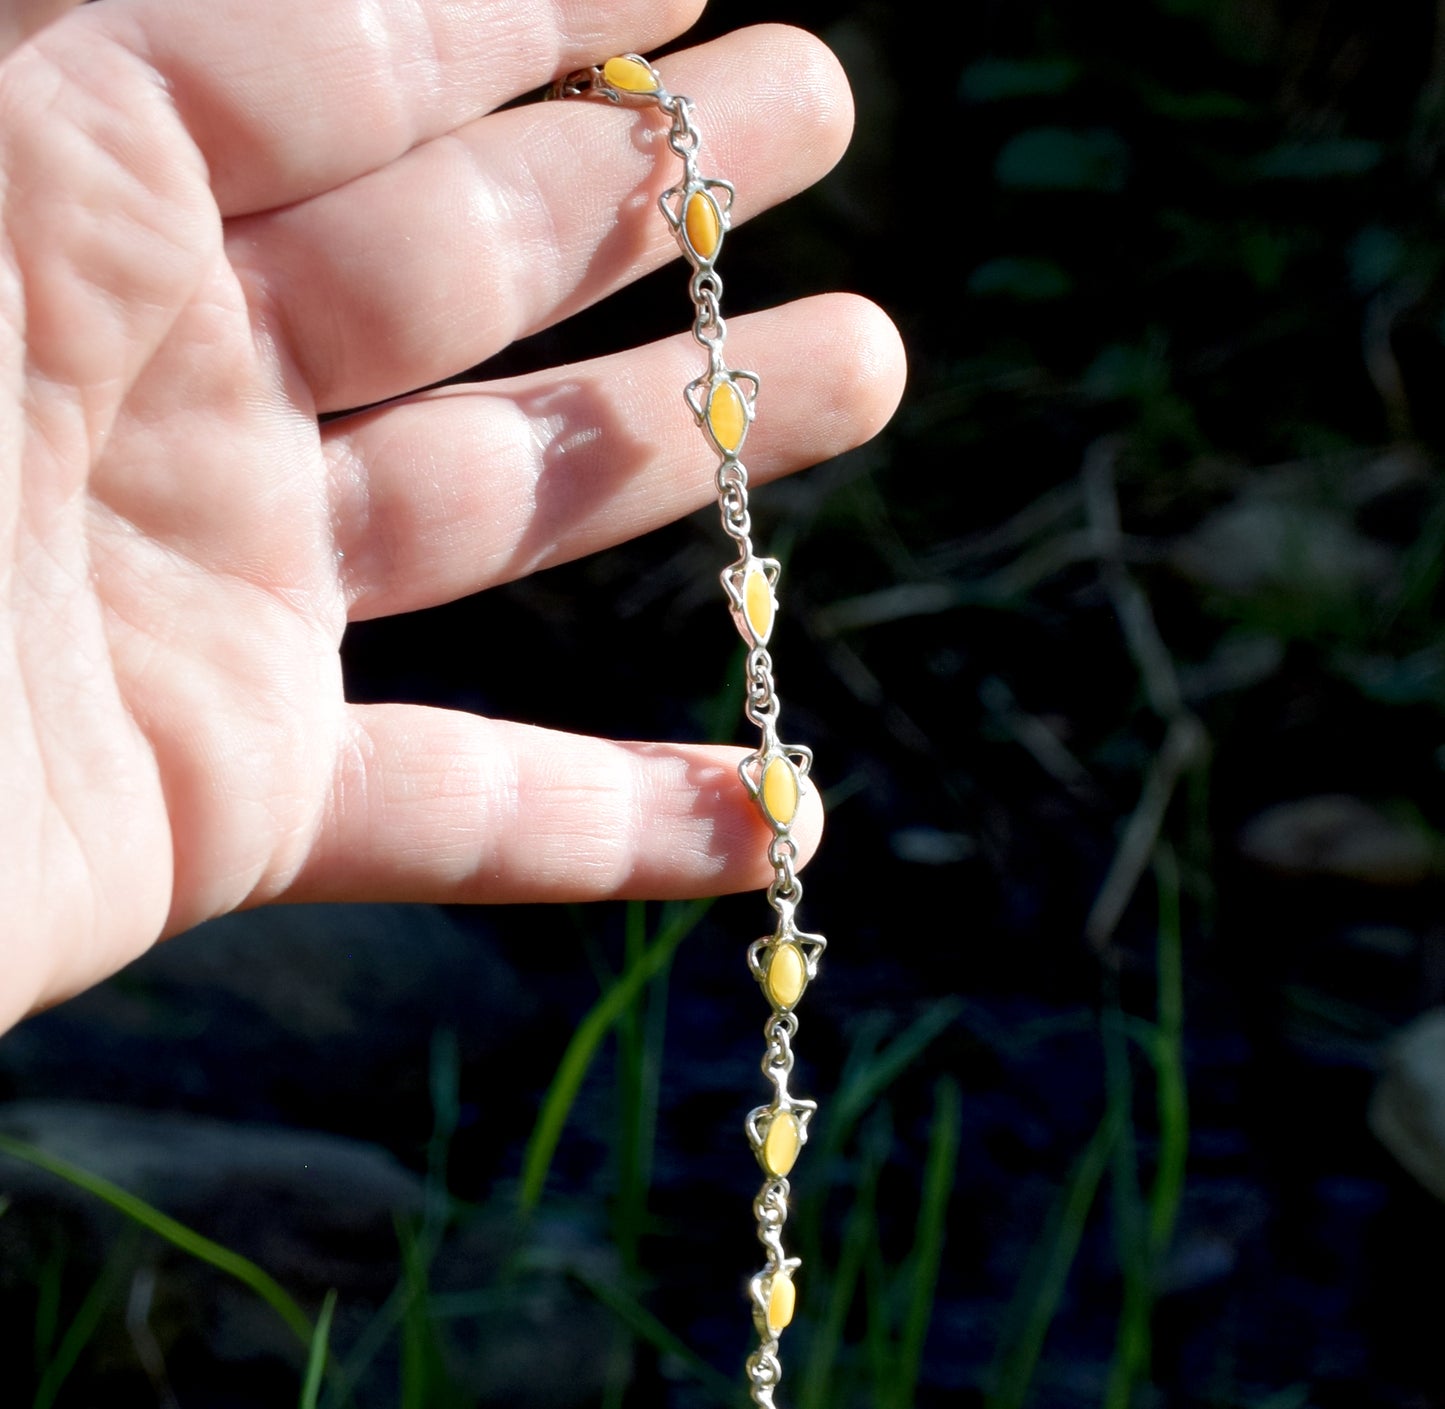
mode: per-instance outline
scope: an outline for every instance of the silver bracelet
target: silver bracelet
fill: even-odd
[[[767,852],[774,875],[765,895],[777,918],[774,931],[749,945],[746,963],[769,1003],[762,1071],[774,1090],[770,1100],[747,1115],[744,1130],[766,1178],[753,1205],[766,1262],[748,1284],[759,1344],[746,1362],[751,1399],[763,1409],[775,1409],[774,1393],[781,1379],[780,1336],[793,1318],[798,1257],[787,1254],[783,1242],[792,1173],[817,1105],[790,1092],[797,1005],[816,974],[827,940],[796,928],[794,916],[804,888],[794,869],[798,851],[790,833],[808,780],[813,755],[806,747],[781,743],[777,731],[780,708],[768,645],[776,612],[780,563],[753,553],[746,468],[739,457],[754,415],[760,380],[754,373],[725,365],[726,326],[721,311],[722,281],[714,266],[729,228],[734,189],[726,180],[702,176],[698,162],[700,137],[689,98],[667,92],[655,67],[637,54],[625,54],[568,75],[554,86],[553,97],[593,96],[616,104],[656,109],[669,119],[668,146],[683,164],[682,180],[661,195],[659,206],[692,269],[689,290],[695,311],[691,333],[707,354],[707,369],[684,388],[683,399],[720,459],[714,479],[723,530],[737,544],[738,556],[720,575],[733,619],[747,646],[745,715],[760,731],[759,745],[739,766],[740,781],[774,833]]]

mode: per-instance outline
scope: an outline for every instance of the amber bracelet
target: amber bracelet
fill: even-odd
[[[774,931],[750,944],[746,961],[769,1003],[762,1071],[774,1090],[770,1100],[747,1115],[744,1130],[766,1178],[753,1204],[766,1263],[748,1284],[760,1344],[747,1360],[748,1385],[755,1404],[771,1409],[781,1376],[780,1335],[793,1319],[798,1258],[786,1252],[782,1236],[789,1209],[790,1176],[817,1105],[790,1092],[797,1005],[816,974],[826,939],[797,929],[794,916],[804,888],[794,869],[798,851],[791,834],[812,761],[808,748],[780,743],[777,727],[780,709],[768,645],[774,621],[780,563],[755,555],[751,539],[747,470],[739,457],[753,418],[760,383],[755,373],[727,367],[724,354],[726,329],[720,306],[722,281],[714,266],[729,228],[734,191],[730,182],[702,175],[698,162],[700,139],[690,99],[667,92],[655,67],[634,53],[568,75],[553,88],[556,97],[593,96],[618,104],[656,109],[669,119],[668,145],[683,164],[682,180],[663,193],[658,204],[692,269],[689,290],[694,307],[693,336],[707,354],[707,369],[684,389],[684,401],[720,459],[714,478],[723,530],[735,542],[739,556],[720,573],[733,618],[747,646],[745,715],[760,730],[760,744],[739,766],[740,783],[759,807],[773,834],[767,853],[774,877],[765,895],[777,918]]]

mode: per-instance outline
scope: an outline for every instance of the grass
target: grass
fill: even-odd
[[[245,1257],[204,1236],[99,1175],[91,1173],[43,1149],[5,1135],[0,1135],[0,1153],[42,1169],[117,1210],[133,1223],[241,1283],[268,1305],[295,1335],[302,1346],[309,1347],[315,1334],[314,1325],[292,1296],[264,1270]]]
[[[902,1032],[886,1041],[884,1021],[869,1022],[856,1036],[829,1107],[820,1149],[810,1162],[826,1171],[846,1167],[855,1171],[836,1264],[827,1280],[822,1314],[808,1336],[797,1394],[799,1409],[822,1409],[844,1401],[836,1386],[842,1372],[863,1389],[862,1399],[881,1409],[906,1409],[913,1404],[925,1338],[932,1314],[959,1151],[962,1093],[950,1077],[937,1085],[918,1215],[911,1251],[894,1270],[881,1259],[880,1181],[895,1143],[888,1091],[958,1019],[963,1005],[949,997],[934,1004]],[[797,1214],[798,1239],[804,1263],[803,1276],[823,1277],[831,1259],[824,1253],[822,1197],[807,1198]],[[860,1313],[863,1322],[862,1355],[851,1353],[845,1339],[849,1321]]]
[[[298,1409],[317,1409],[328,1353],[330,1331],[336,1305],[337,1296],[334,1290],[328,1291],[317,1320],[307,1360]]]
[[[927,1332],[931,1323],[946,1232],[948,1207],[957,1173],[962,1117],[960,1087],[951,1077],[938,1080],[920,1203],[912,1252],[901,1274],[908,1294],[899,1335],[896,1367],[889,1367],[893,1409],[912,1409],[920,1375]],[[887,1397],[874,1402],[889,1404]]]
[[[1075,1165],[1042,1232],[1008,1318],[1013,1327],[1001,1343],[991,1377],[992,1387],[985,1401],[986,1409],[1022,1409],[1035,1377],[1049,1329],[1057,1316],[1094,1202],[1118,1140],[1122,1114],[1111,1107],[1100,1122]]]
[[[870,1251],[876,1246],[878,1182],[893,1141],[890,1111],[880,1108],[866,1125],[860,1145],[860,1168],[853,1203],[843,1227],[841,1248],[827,1294],[822,1318],[812,1336],[799,1396],[799,1409],[820,1409],[834,1402],[833,1376],[840,1357],[848,1314],[857,1294]]]
[[[951,1075],[936,1080],[909,1248],[893,1260],[884,1251],[884,1203],[895,1181],[893,1091],[966,1010],[960,1000],[940,999],[897,1033],[882,1018],[865,1022],[855,1035],[810,1161],[848,1202],[836,1250],[825,1235],[828,1189],[817,1183],[795,1211],[794,1234],[803,1256],[804,1313],[789,1334],[789,1396],[800,1409],[915,1409],[935,1309],[962,1142],[963,1092]],[[1160,843],[1152,865],[1158,900],[1156,1013],[1151,1023],[1125,1014],[1112,1001],[1101,1024],[1108,1078],[1106,1109],[1059,1195],[1016,1296],[990,1377],[987,1409],[1022,1409],[1030,1401],[1087,1227],[1108,1186],[1122,1282],[1114,1356],[1102,1401],[1108,1409],[1127,1409],[1148,1377],[1158,1271],[1173,1236],[1183,1192],[1188,1148],[1180,875],[1173,852]],[[736,1409],[748,1402],[740,1380],[708,1363],[646,1303],[642,1243],[647,1231],[668,976],[672,958],[706,911],[701,904],[665,906],[652,934],[640,903],[626,911],[621,972],[602,975],[602,990],[562,1053],[526,1145],[518,1202],[526,1213],[537,1209],[545,1196],[551,1164],[581,1089],[609,1038],[616,1041],[615,1191],[610,1220],[621,1277],[572,1266],[573,1283],[613,1314],[620,1342],[603,1404],[619,1409],[631,1388],[631,1345],[647,1345],[692,1386],[697,1402]],[[265,1270],[98,1175],[9,1137],[0,1137],[0,1153],[28,1162],[120,1211],[138,1231],[161,1239],[242,1283],[288,1326],[298,1342],[300,1409],[344,1409],[387,1345],[396,1346],[398,1409],[459,1409],[472,1402],[452,1378],[448,1323],[496,1313],[506,1300],[508,1271],[497,1285],[439,1297],[430,1289],[431,1264],[460,1215],[447,1189],[447,1167],[459,1117],[459,1059],[454,1036],[440,1032],[434,1040],[429,1084],[434,1116],[421,1213],[397,1224],[400,1276],[392,1293],[339,1363],[330,1345],[339,1300],[329,1292],[315,1320]],[[35,1409],[51,1409],[107,1310],[121,1298],[134,1242],[118,1245],[62,1330],[64,1253],[50,1259],[37,1288]],[[1134,1129],[1135,1057],[1140,1052],[1152,1074],[1158,1147],[1147,1184]]]
[[[520,1205],[524,1212],[535,1210],[542,1197],[553,1157],[580,1089],[604,1040],[620,1022],[638,1022],[633,1011],[647,985],[664,970],[678,947],[694,929],[712,902],[702,900],[671,908],[658,935],[651,945],[629,940],[629,961],[622,975],[608,987],[593,1008],[583,1017],[567,1047],[545,1096],[524,1155],[519,1195]]]
[[[472,1402],[452,1377],[448,1324],[498,1312],[526,1259],[474,1293],[435,1294],[431,1286],[431,1264],[461,1216],[446,1187],[450,1149],[460,1118],[458,1050],[454,1035],[440,1031],[433,1041],[429,1084],[433,1116],[420,1214],[397,1222],[400,1277],[389,1296],[339,1359],[331,1343],[340,1306],[335,1290],[327,1293],[314,1320],[266,1270],[106,1179],[43,1150],[0,1135],[0,1153],[35,1166],[122,1213],[136,1233],[118,1245],[62,1330],[65,1253],[52,1257],[37,1288],[35,1409],[51,1409],[109,1308],[120,1304],[142,1234],[161,1240],[238,1281],[275,1312],[296,1338],[300,1409],[345,1409],[389,1346],[394,1348],[398,1409],[458,1409]],[[857,1033],[812,1161],[815,1170],[847,1169],[852,1198],[835,1273],[828,1275],[823,1236],[823,1190],[796,1213],[799,1240],[810,1244],[803,1276],[822,1310],[790,1331],[789,1366],[803,1366],[790,1390],[804,1409],[845,1401],[835,1391],[864,1364],[867,1402],[882,1409],[913,1409],[943,1260],[961,1141],[963,1093],[950,1076],[935,1085],[911,1246],[895,1265],[885,1259],[880,1243],[878,1198],[893,1142],[890,1093],[964,1010],[958,1001],[945,998],[896,1034],[877,1021]],[[564,1048],[526,1144],[517,1202],[529,1214],[545,1197],[551,1165],[581,1089],[609,1039],[616,1041],[615,1190],[610,1224],[621,1267],[620,1280],[576,1265],[568,1270],[574,1284],[613,1314],[623,1350],[646,1344],[706,1402],[720,1409],[742,1409],[748,1401],[742,1378],[711,1366],[646,1303],[642,1243],[647,1232],[668,975],[672,958],[706,912],[707,902],[663,906],[654,932],[640,903],[626,910],[621,972],[602,975],[600,994]],[[630,1390],[629,1354],[620,1354],[604,1402],[619,1409]],[[848,1344],[849,1323],[862,1314],[862,1349]]]
[[[1113,1355],[1102,1399],[1106,1409],[1128,1409],[1150,1372],[1153,1317],[1160,1269],[1170,1249],[1183,1195],[1189,1142],[1188,1104],[1185,1074],[1181,889],[1178,865],[1171,847],[1162,843],[1156,848],[1153,868],[1158,898],[1156,953],[1156,1018],[1152,1024],[1125,1015],[1111,991],[1101,1023],[1106,1079],[1105,1112],[1075,1165],[1044,1227],[1008,1318],[1009,1326],[994,1363],[986,1409],[1023,1409],[1034,1389],[1049,1331],[1058,1316],[1084,1234],[1107,1176],[1112,1192],[1111,1209],[1122,1284]],[[1142,1193],[1142,1172],[1134,1122],[1135,1085],[1130,1054],[1131,1041],[1143,1051],[1154,1078],[1157,1149],[1147,1197]]]
[[[118,1296],[134,1250],[134,1238],[122,1240],[107,1258],[98,1275],[87,1290],[70,1322],[56,1344],[63,1267],[57,1262],[49,1263],[43,1280],[36,1321],[37,1383],[30,1409],[50,1409],[96,1331],[107,1306]]]
[[[670,1358],[685,1370],[688,1376],[718,1409],[745,1409],[749,1399],[739,1380],[720,1373],[637,1299],[613,1283],[590,1275],[580,1269],[572,1269],[572,1278],[586,1291],[615,1315],[619,1323],[638,1339]]]
[[[273,1309],[292,1331],[305,1355],[298,1401],[303,1409],[345,1405],[384,1347],[395,1340],[399,1354],[399,1409],[446,1409],[467,1402],[451,1377],[443,1327],[448,1318],[476,1313],[478,1298],[435,1298],[430,1287],[430,1267],[455,1217],[445,1176],[459,1116],[459,1068],[455,1037],[443,1031],[434,1039],[429,1086],[434,1116],[420,1221],[397,1223],[401,1273],[397,1286],[352,1346],[344,1364],[337,1364],[329,1348],[338,1297],[328,1292],[314,1324],[296,1300],[262,1268],[113,1183],[40,1148],[0,1135],[0,1153],[35,1166],[119,1211],[133,1225],[237,1280]],[[665,978],[672,956],[705,914],[710,901],[664,907],[658,932],[649,941],[642,904],[627,907],[624,971],[607,985],[563,1052],[526,1146],[520,1195],[523,1211],[533,1211],[543,1196],[551,1161],[583,1083],[609,1034],[618,1039],[617,1195],[612,1226],[626,1271],[635,1278],[647,1211],[665,1009]],[[109,1307],[119,1298],[134,1246],[128,1240],[116,1248],[62,1335],[58,1326],[65,1256],[54,1257],[41,1274],[34,1336],[37,1367],[36,1409],[49,1409]],[[665,1352],[721,1404],[739,1403],[739,1384],[711,1368],[630,1293],[574,1270],[576,1281],[617,1315],[619,1328]],[[619,1403],[625,1382],[611,1390]]]

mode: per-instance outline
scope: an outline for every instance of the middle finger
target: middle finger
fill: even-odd
[[[699,369],[699,348],[685,335],[561,370],[494,383],[446,388],[329,423],[322,435],[330,467],[333,529],[353,620],[428,607],[616,543],[690,512],[713,496],[712,454],[677,390]],[[833,294],[731,321],[728,348],[761,376],[766,409],[749,435],[747,461],[756,484],[840,453],[873,436],[894,410],[903,385],[903,351],[894,327],[876,307],[857,296]]]

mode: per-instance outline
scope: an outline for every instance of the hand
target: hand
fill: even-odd
[[[692,20],[693,0],[420,0],[385,6],[339,0],[102,0],[45,22],[58,0],[11,0],[0,87],[0,1028],[115,971],[162,937],[234,908],[281,900],[505,901],[677,896],[766,885],[765,829],[734,778],[737,749],[610,743],[432,709],[346,703],[337,654],[345,622],[433,605],[621,540],[698,507],[710,497],[712,460],[678,393],[702,366],[689,336],[564,370],[428,393],[319,425],[318,415],[390,399],[468,367],[677,255],[654,199],[677,175],[657,116],[578,101],[491,110],[574,67],[665,42]],[[816,179],[842,152],[852,117],[845,81],[824,48],[799,32],[762,27],[666,59],[667,86],[696,99],[706,171],[735,181],[741,219]],[[888,320],[864,301],[838,295],[730,321],[729,363],[758,369],[764,386],[747,462],[760,482],[851,447],[881,426],[900,394],[903,356]],[[821,826],[816,803],[797,829],[805,852]]]

